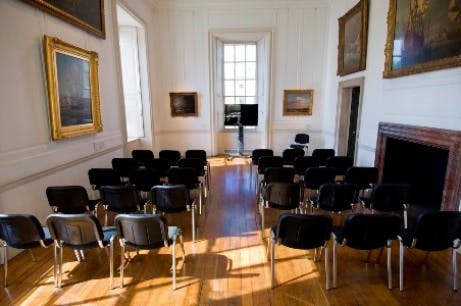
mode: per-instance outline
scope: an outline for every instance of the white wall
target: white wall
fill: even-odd
[[[0,116],[0,213],[31,213],[37,216],[42,223],[51,211],[45,196],[46,187],[52,185],[84,185],[92,195],[87,174],[90,167],[110,167],[110,162],[113,157],[123,155],[124,140],[121,116],[121,93],[119,89],[118,70],[118,63],[114,54],[113,16],[111,2],[105,1],[106,39],[101,39],[23,2],[14,0],[1,0],[0,6],[0,86],[2,110]],[[99,82],[103,132],[59,141],[52,141],[50,137],[42,42],[44,35],[55,36],[62,40],[85,49],[96,51],[99,55]]]
[[[367,64],[366,70],[341,77],[336,76],[337,60],[338,24],[337,20],[358,2],[357,0],[337,0],[331,8],[329,27],[329,46],[326,66],[328,70],[327,83],[328,92],[326,100],[324,127],[326,134],[335,135],[336,124],[334,120],[326,120],[326,117],[336,118],[337,98],[337,88],[340,81],[361,77],[365,77],[362,111],[361,117],[357,163],[361,165],[373,165],[376,145],[378,122],[392,122],[457,130],[461,130],[461,68],[453,68],[390,79],[385,79],[381,76],[384,69],[384,50],[387,34],[387,15],[389,1],[370,0]]]
[[[322,146],[322,116],[325,92],[325,70],[326,38],[324,34],[327,30],[329,9],[329,1],[308,0],[300,1],[263,1],[259,0],[239,1],[204,0],[200,1],[164,1],[160,0],[155,10],[153,31],[155,36],[153,63],[155,76],[152,85],[153,118],[155,135],[160,149],[171,148],[183,151],[189,148],[204,148],[210,154],[223,153],[223,146],[213,153],[211,131],[212,121],[210,88],[211,84],[210,76],[209,31],[235,29],[236,31],[269,30],[273,33],[271,54],[272,60],[269,124],[269,146],[279,153],[293,141],[295,133],[306,130],[312,137],[312,146]],[[313,116],[282,116],[283,89],[315,89]],[[195,91],[199,93],[198,117],[170,117],[169,91]],[[235,134],[220,133],[216,142],[227,145],[231,150],[237,147]],[[248,132],[245,147],[249,149],[256,145],[251,143],[252,134]]]

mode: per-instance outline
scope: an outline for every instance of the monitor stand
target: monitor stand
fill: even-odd
[[[239,125],[238,127],[237,142],[237,154],[233,155],[232,154],[228,154],[227,157],[228,160],[232,160],[235,157],[249,157],[249,155],[246,155],[244,152],[244,127],[243,125]]]

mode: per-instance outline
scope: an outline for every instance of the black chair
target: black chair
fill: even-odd
[[[120,177],[118,173],[111,168],[91,168],[88,172],[89,181],[91,185],[94,192],[97,193],[94,197],[101,201],[100,190],[101,186],[120,185],[126,184],[122,182]],[[98,203],[101,204],[103,203]]]
[[[81,186],[68,185],[64,186],[51,186],[47,187],[46,192],[47,198],[50,206],[51,206],[54,213],[62,213],[71,214],[88,212],[92,211],[96,212],[100,200],[90,200],[87,193],[86,189]]]
[[[166,180],[167,174],[170,168],[171,168],[171,164],[169,160],[162,158],[154,158],[145,164],[145,167],[149,169],[157,171],[160,174],[161,178]]]
[[[305,153],[303,149],[298,149],[291,148],[283,150],[282,156],[283,160],[283,165],[290,166],[294,166],[294,165],[296,158],[303,156],[304,156]]]
[[[260,205],[261,225],[261,236],[263,240],[265,238],[264,234],[265,228],[265,216],[264,209],[269,208],[281,210],[296,210],[300,207],[301,201],[300,189],[300,185],[296,183],[273,182],[268,184],[265,189],[264,198]]]
[[[328,158],[335,156],[335,150],[333,149],[320,148],[318,149],[314,149],[312,153],[312,156],[317,158],[319,162],[320,166],[326,166],[326,165]]]
[[[377,184],[373,188],[369,206],[372,211],[385,212],[396,212],[401,213],[404,221],[404,228],[408,228],[408,219],[407,212],[412,200],[411,199],[411,186],[407,184]]]
[[[109,248],[110,260],[109,259],[110,271],[110,288],[113,289],[113,243],[116,233],[115,227],[102,227],[95,216],[87,214],[52,214],[47,217],[47,225],[54,243],[54,276],[56,288],[61,288],[62,280],[62,268],[63,248],[67,247],[75,250],[79,250],[95,248]]]
[[[141,201],[138,192],[134,186],[101,186],[101,194],[105,211],[105,225],[109,224],[108,223],[108,212],[110,211],[116,213],[130,213],[139,212],[141,209]]]
[[[376,184],[378,180],[379,172],[377,167],[350,167],[345,174],[345,183],[354,184],[358,186],[359,192],[357,200],[365,207],[369,207],[370,197],[371,197],[370,193],[372,189]]]
[[[179,237],[179,242],[181,247],[183,262],[185,261],[185,252],[182,237],[181,228],[174,226],[168,226],[165,218],[159,215],[130,215],[122,214],[115,217],[115,225],[117,230],[117,234],[121,247],[120,283],[120,288],[123,288],[124,271],[125,261],[125,252],[127,246],[135,248],[137,250],[151,250],[171,246],[172,260],[172,286],[174,291],[176,288],[176,242]]]
[[[358,190],[356,185],[352,184],[339,184],[324,184],[320,186],[319,190],[317,207],[316,208],[335,213],[340,213],[349,210],[353,210]]]
[[[296,143],[290,145],[290,148],[303,150],[307,155],[309,140],[309,135],[305,133],[299,133],[295,135],[295,137],[294,142]]]
[[[306,197],[306,202],[305,207],[307,211],[308,204],[310,204],[312,212],[317,205],[318,201],[318,190],[323,184],[327,184],[334,183],[335,177],[335,173],[334,169],[326,167],[311,167],[306,170],[303,179],[298,183],[304,185],[302,197],[303,202]]]
[[[46,227],[43,228],[35,216],[28,214],[0,214],[0,245],[3,251],[2,251],[4,274],[4,287],[7,287],[8,258],[7,251],[7,247],[10,247],[18,249],[28,249],[32,257],[32,260],[35,261],[35,258],[32,252],[32,249],[40,246],[47,248],[53,241]]]
[[[329,242],[331,237],[332,225],[332,220],[330,216],[324,215],[309,215],[281,214],[278,219],[277,225],[271,228],[271,283],[272,289],[275,285],[275,244],[281,244],[287,247],[304,250],[315,249],[314,261],[317,261],[317,248],[325,249],[325,267],[326,289],[330,290],[330,274],[328,254]]]
[[[430,252],[440,251],[452,248],[452,256],[453,290],[457,291],[457,251],[460,247],[461,231],[461,212],[451,211],[440,211],[435,212],[424,213],[418,216],[412,229],[403,229],[399,237],[400,242],[399,263],[399,287],[402,292],[403,288],[403,260],[405,248],[415,248],[427,252],[424,262]]]
[[[333,230],[334,241],[333,246],[333,287],[336,288],[337,272],[337,244],[355,249],[368,251],[385,247],[387,248],[387,266],[388,288],[392,290],[392,280],[391,251],[392,241],[396,239],[401,227],[401,220],[399,216],[388,214],[367,214],[353,213],[347,217],[342,227],[334,227]]]
[[[144,165],[154,158],[154,154],[151,150],[145,149],[136,149],[131,151],[132,158],[140,164]]]
[[[312,156],[300,156],[295,159],[293,167],[296,176],[300,179],[304,176],[305,173],[308,168],[319,167],[319,163],[317,158]]]
[[[113,158],[111,162],[112,164],[112,168],[118,173],[121,178],[123,182],[129,182],[129,179],[134,171],[138,168],[140,167],[140,165],[135,159],[131,158]]]
[[[256,195],[259,195],[261,186],[260,177],[263,177],[264,174],[266,169],[272,167],[283,167],[283,158],[280,156],[263,156],[258,159],[258,165],[256,178],[255,183],[255,187]]]
[[[257,197],[258,201],[259,208],[261,207],[263,199],[263,195],[265,194],[265,188],[267,184],[275,182],[292,183],[294,182],[294,172],[293,168],[283,167],[270,167],[265,170],[263,180],[262,178],[260,192]]]
[[[171,168],[168,173],[167,178],[168,176],[168,184],[177,185],[185,185],[187,189],[191,192],[195,191],[198,192],[198,211],[200,216],[202,214],[203,198],[204,191],[203,189],[203,185],[199,178],[197,174],[196,169],[189,167],[179,167],[177,168]]]
[[[154,205],[155,211],[153,212],[170,213],[177,213],[186,211],[190,212],[191,216],[191,223],[192,241],[195,242],[195,201],[190,198],[189,191],[185,185],[160,185],[154,186],[151,190],[151,198]]]
[[[147,211],[147,207],[151,204],[150,197],[150,191],[153,186],[161,184],[161,177],[158,171],[148,168],[140,168],[133,172],[131,178],[130,176],[130,181],[134,186],[138,192],[141,199],[144,203],[144,213],[148,212]]]
[[[181,157],[181,153],[179,151],[175,150],[161,150],[159,153],[159,158],[165,159],[169,161],[171,165],[175,165],[176,166]]]
[[[209,189],[207,176],[206,165],[206,161],[203,161],[203,159],[197,158],[181,158],[178,163],[178,167],[190,167],[195,169],[196,171],[197,176],[202,178],[202,182],[204,194],[204,197],[207,198]]]
[[[186,158],[198,158],[202,160],[204,162],[206,171],[206,184],[208,188],[209,189],[211,177],[211,167],[210,163],[207,159],[207,154],[205,150],[195,149],[189,149],[191,150],[186,150],[185,155]]]
[[[353,166],[353,158],[348,156],[333,156],[329,158],[328,157],[326,164],[327,167],[330,167],[335,169],[336,176],[338,181],[343,181],[347,169]]]
[[[269,149],[257,149],[253,150],[251,155],[250,170],[250,187],[253,180],[252,177],[253,176],[252,171],[253,173],[253,168],[254,166],[258,166],[259,158],[265,156],[274,156],[274,154],[273,150]],[[257,185],[257,178],[255,181],[255,189]]]

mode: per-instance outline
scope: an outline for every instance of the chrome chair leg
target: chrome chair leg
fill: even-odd
[[[455,248],[452,248],[452,259],[453,277],[453,290],[456,291],[457,291],[457,256],[457,252]]]
[[[54,243],[54,278],[55,288],[58,288],[58,279],[57,270],[58,272],[57,262],[58,252],[56,243]]]
[[[113,285],[114,281],[113,282],[114,268],[114,256],[113,243],[114,237],[112,237],[111,240],[111,242],[109,246],[110,252],[110,257],[109,261],[110,267],[110,287],[111,291],[113,289]]]
[[[172,248],[172,282],[173,290],[176,290],[176,239],[173,239]]]
[[[404,246],[402,242],[400,242],[399,255],[399,287],[400,291],[403,291],[403,264],[404,250]]]
[[[388,289],[391,290],[392,288],[392,281],[393,283],[392,274],[391,256],[391,241],[388,241],[388,246],[386,247],[387,251],[387,263],[388,285]]]
[[[325,263],[326,285],[326,289],[329,290],[331,289],[330,284],[331,283],[330,274],[329,255],[329,243],[328,241],[325,245],[324,249],[325,251],[325,259],[324,257]]]
[[[124,271],[125,261],[125,254],[126,248],[124,244],[121,244],[121,258],[120,275],[120,288],[123,288]]]
[[[334,239],[333,244],[332,258],[333,272],[333,288],[336,288],[337,282],[337,269],[336,256],[336,252],[337,244],[336,239]]]
[[[275,253],[275,237],[272,237],[271,242],[270,260],[271,276],[271,288],[274,288],[275,286],[275,273],[274,269]]]
[[[195,205],[192,205],[191,210],[191,215],[192,231],[192,242],[195,242],[195,234],[196,236],[195,229],[196,231],[195,224]]]

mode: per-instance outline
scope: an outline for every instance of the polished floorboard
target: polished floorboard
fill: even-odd
[[[32,262],[28,252],[23,252],[9,262],[9,285],[7,289],[0,289],[0,305],[457,305],[461,305],[461,292],[452,292],[451,253],[447,251],[431,254],[424,265],[424,253],[414,250],[405,252],[405,290],[401,293],[398,288],[398,243],[394,243],[392,256],[394,281],[392,290],[387,290],[385,255],[376,263],[378,252],[372,253],[371,261],[367,263],[367,253],[342,247],[338,251],[338,283],[336,289],[325,290],[325,270],[323,261],[313,262],[313,252],[289,249],[282,246],[276,246],[276,273],[277,287],[270,289],[270,268],[267,253],[267,240],[264,244],[260,236],[254,187],[249,180],[249,159],[241,158],[228,159],[219,157],[211,159],[211,191],[206,201],[204,213],[197,217],[198,228],[196,242],[191,242],[190,215],[186,213],[167,216],[169,223],[183,228],[186,253],[186,263],[181,262],[178,247],[177,280],[177,291],[172,291],[170,267],[171,263],[170,249],[166,248],[150,251],[130,252],[132,259],[125,268],[124,288],[119,288],[119,272],[115,271],[115,289],[109,290],[109,258],[106,250],[87,250],[84,262],[77,262],[72,251],[65,249],[64,254],[62,289],[54,289],[53,272],[53,248],[33,250],[37,261]],[[278,212],[266,209],[266,228],[275,224]],[[115,247],[115,267],[121,265],[118,242]],[[458,283],[461,283],[461,276],[458,272]]]

